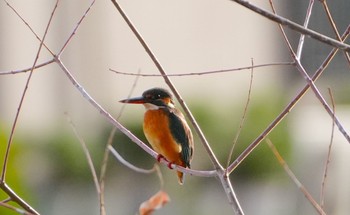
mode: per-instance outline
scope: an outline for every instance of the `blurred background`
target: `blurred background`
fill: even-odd
[[[112,126],[76,89],[54,62],[34,71],[20,115],[11,149],[6,181],[21,197],[42,214],[99,214],[98,198],[87,162],[80,144],[64,114],[68,113],[80,134],[88,145],[95,166],[99,174],[104,151]],[[205,0],[183,1],[120,1],[121,5],[155,54],[168,74],[192,73],[250,66],[253,60],[254,65],[292,61],[282,36],[276,24],[230,1]],[[129,105],[124,108],[118,101],[127,97],[133,89],[131,96],[141,95],[144,90],[157,86],[168,88],[161,77],[139,77],[116,74],[109,69],[125,72],[157,75],[157,69],[110,1],[96,1],[61,57],[64,64],[89,94],[104,108],[141,139],[146,141],[142,132],[143,106]],[[195,76],[180,76],[171,78],[197,120],[219,160],[224,166],[246,105],[250,79],[249,69],[234,72]],[[286,160],[297,177],[318,202],[332,129],[332,119],[310,90],[282,122],[268,136]],[[317,214],[312,206],[284,172],[266,143],[262,142],[254,151],[231,175],[232,183],[245,214]],[[234,151],[234,157],[238,156],[271,122],[307,83],[293,66],[280,66],[254,68],[253,86],[246,120]],[[163,188],[170,196],[171,202],[155,214],[224,214],[233,213],[218,179],[187,176],[185,186],[178,185],[175,173],[161,166],[165,183]],[[145,175],[132,171],[111,157],[108,163],[106,182],[106,214],[137,214],[139,205],[161,188],[157,174]],[[0,2],[0,72],[30,68],[33,64],[40,43],[26,26],[4,2]],[[330,214],[345,214],[350,208],[347,201],[350,197],[349,172],[348,168],[350,147],[343,136],[335,129],[331,160],[325,188],[325,211]],[[345,59],[340,51],[316,84],[327,101],[331,104],[328,88],[332,90],[336,104],[336,112],[348,133],[350,128],[349,109],[349,64]],[[0,150],[1,166],[13,122],[29,73],[12,75],[0,75]],[[61,0],[44,43],[57,54],[92,1],[77,0],[73,1]],[[41,38],[56,1],[39,0],[26,1],[13,0],[8,1]],[[150,169],[156,161],[118,131],[114,138],[113,146],[125,159],[139,167]],[[306,37],[301,62],[311,76],[333,48]],[[309,1],[295,2],[283,0],[274,4],[279,14],[302,25]],[[328,3],[339,32],[343,33],[349,23],[349,12],[350,2],[346,0],[335,0]],[[334,38],[334,34],[320,2],[316,1],[310,22],[310,28]],[[212,170],[211,162],[196,135],[193,169]],[[287,34],[296,50],[300,35],[287,29]],[[43,48],[37,63],[42,63],[52,59],[48,51]],[[268,1],[250,1],[266,9],[271,10]],[[8,210],[0,207],[0,214],[16,214]],[[1,190],[0,198],[5,200],[6,196]]]

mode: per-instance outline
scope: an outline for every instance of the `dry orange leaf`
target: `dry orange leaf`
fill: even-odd
[[[158,192],[149,199],[141,204],[139,210],[140,215],[150,215],[154,212],[152,211],[159,209],[164,205],[170,201],[170,199],[167,193],[161,190]]]

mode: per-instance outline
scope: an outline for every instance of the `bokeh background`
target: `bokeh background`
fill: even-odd
[[[5,181],[31,205],[42,214],[99,214],[98,199],[88,165],[82,149],[64,114],[68,112],[78,131],[88,145],[95,166],[99,174],[103,154],[112,126],[76,89],[55,63],[34,71],[16,129]],[[168,74],[201,72],[250,66],[253,59],[254,65],[292,61],[277,25],[231,1],[204,0],[184,1],[151,1],[120,1],[121,5],[160,61]],[[110,1],[96,1],[61,57],[65,65],[89,94],[114,117],[119,117],[123,106],[118,100],[126,98],[133,89],[132,95],[137,96],[147,89],[155,86],[167,87],[161,77],[139,77],[116,74],[108,70],[156,75],[158,71]],[[246,104],[250,78],[249,69],[235,72],[196,76],[183,76],[171,78],[194,115],[220,161],[225,164]],[[332,119],[323,108],[312,92],[308,92],[287,117],[269,136],[296,175],[317,201],[319,200],[324,168],[332,129]],[[316,214],[315,210],[285,173],[264,141],[230,176],[238,198],[246,214]],[[246,120],[234,152],[235,157],[248,146],[284,108],[306,83],[297,70],[291,66],[271,66],[254,69],[253,86]],[[165,183],[163,188],[170,196],[171,202],[155,214],[229,214],[233,213],[218,179],[187,176],[185,186],[178,185],[175,173],[161,166]],[[161,188],[157,174],[145,175],[134,172],[112,158],[108,162],[106,182],[106,214],[136,214],[140,204]],[[40,43],[26,26],[2,0],[0,4],[0,72],[31,68]],[[347,202],[350,196],[349,175],[348,169],[350,146],[336,129],[334,135],[334,142],[326,186],[325,210],[331,214],[345,214],[350,208]],[[346,129],[350,129],[349,110],[349,64],[345,59],[340,51],[316,85],[329,103],[328,87],[333,91],[337,114]],[[0,76],[0,151],[1,165],[16,112],[29,73]],[[72,1],[61,0],[44,43],[55,53],[59,51],[88,7],[91,1],[76,0]],[[39,0],[28,1],[12,0],[8,1],[34,30],[42,37],[55,1]],[[155,161],[121,133],[117,131],[113,145],[124,158],[139,167],[151,168]],[[311,76],[332,48],[306,37],[301,61]],[[145,142],[142,129],[143,106],[129,105],[122,112],[119,121]],[[296,2],[282,0],[275,3],[277,11],[285,17],[302,24],[308,5],[308,1]],[[335,0],[328,3],[338,29],[342,33],[349,23],[349,12],[350,2],[346,0]],[[321,3],[316,1],[310,22],[310,28],[335,38]],[[196,135],[193,169],[212,169],[212,165]],[[287,29],[292,45],[297,48],[299,34]],[[52,56],[43,48],[38,63],[49,61]],[[270,10],[269,1],[252,1],[253,3]],[[6,209],[0,208],[0,214],[16,214]],[[0,192],[1,200],[7,197]]]

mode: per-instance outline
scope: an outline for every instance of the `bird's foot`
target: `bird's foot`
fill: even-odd
[[[173,169],[172,164],[176,164],[173,162],[168,162],[168,165],[167,165],[169,169]]]
[[[162,154],[158,154],[157,159],[158,163],[159,162],[163,159],[167,161],[167,160]]]
[[[162,159],[168,162],[168,165],[167,165],[169,169],[173,169],[172,164],[176,164],[173,162],[171,162],[166,159],[163,155],[159,154],[158,153],[157,160],[159,163]]]

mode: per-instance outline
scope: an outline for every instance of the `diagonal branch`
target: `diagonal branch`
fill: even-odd
[[[3,0],[7,3],[6,4],[22,21],[30,30],[39,41],[41,42],[42,40],[38,35],[22,16],[11,6],[13,5],[11,5],[5,0]],[[52,56],[53,54],[53,52],[47,47],[45,43],[41,44],[51,53]]]
[[[2,191],[3,191],[9,196],[11,200],[15,202],[25,210],[30,213],[32,214],[39,215],[39,213],[26,202],[19,196],[3,181],[0,182],[0,187]]]
[[[76,32],[80,26],[82,22],[85,18],[92,7],[94,5],[95,1],[96,0],[92,0],[92,3],[91,1],[90,5],[85,12],[81,18],[76,25],[76,26],[73,31],[70,35],[68,39],[67,39],[65,43],[62,47],[60,51],[59,51],[57,55],[60,56],[63,52],[73,37],[76,33]]]
[[[245,7],[250,10],[263,16],[271,20],[298,32],[302,34],[310,36],[312,38],[317,40],[321,42],[343,50],[347,52],[350,52],[350,45],[343,43],[331,38],[312,30],[305,28],[302,26],[285,18],[278,15],[274,14],[255,5],[245,0],[231,0]]]
[[[293,181],[312,205],[317,211],[318,213],[322,215],[326,215],[322,208],[315,200],[307,190],[303,184],[299,181],[288,165],[280,154],[277,149],[273,144],[270,139],[267,138],[266,141],[271,150],[280,164],[288,175]]]
[[[320,1],[322,4],[326,14],[329,20],[333,30],[336,35],[337,39],[340,41],[341,41],[341,37],[335,23],[330,11],[326,0],[320,0]],[[347,60],[349,67],[350,65],[350,57],[348,52],[344,52],[346,60]]]

